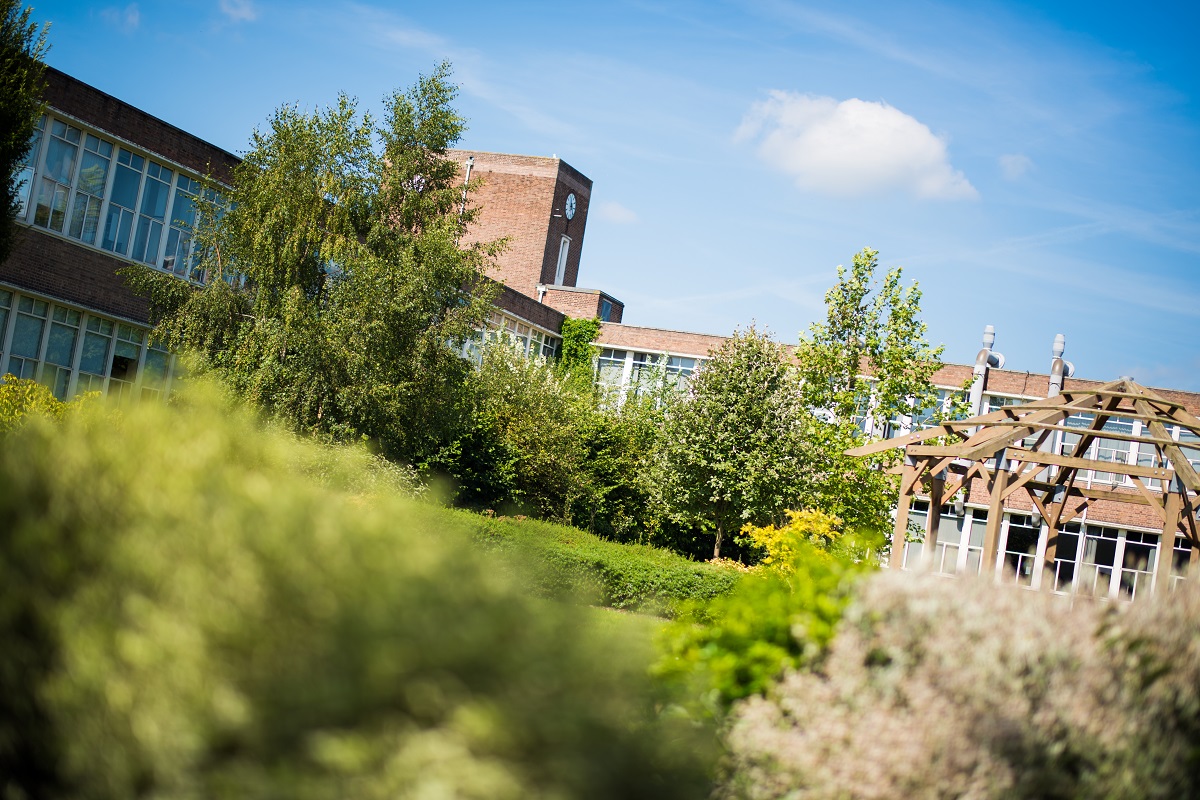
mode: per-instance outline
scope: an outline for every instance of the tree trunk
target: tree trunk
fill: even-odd
[[[723,537],[723,531],[722,526],[718,525],[716,531],[713,555],[714,560],[720,558],[720,549]]]

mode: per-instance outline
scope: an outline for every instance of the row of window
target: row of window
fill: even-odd
[[[703,359],[666,354],[604,348],[596,360],[596,380],[603,386],[616,390],[622,390],[638,396],[653,392],[663,385],[680,389],[685,389],[696,369],[703,364]]]
[[[192,240],[201,188],[197,179],[52,116],[43,116],[38,122],[27,159],[18,176],[21,181],[19,219],[126,258],[151,265],[196,282],[203,282]]]
[[[502,338],[506,340],[526,356],[556,357],[561,339],[494,309],[490,314],[485,330],[477,331],[463,346],[463,356],[477,365],[482,361],[483,346],[485,342]]]
[[[150,340],[146,329],[0,288],[0,372],[44,383],[61,401],[88,391],[104,391],[119,398],[132,396],[135,392],[145,396],[158,396],[165,388],[170,377],[172,358],[165,348]]]
[[[1055,593],[1111,599],[1131,599],[1138,594],[1153,591],[1159,557],[1171,558],[1168,589],[1173,589],[1186,578],[1190,557],[1190,546],[1183,536],[1175,536],[1170,554],[1160,555],[1161,533],[1124,529],[1082,522],[1065,524],[1058,535],[1050,587]],[[950,505],[941,509],[938,524],[938,541],[929,556],[929,569],[940,574],[979,574],[981,566],[987,519],[987,509],[970,509],[962,516],[955,515]],[[1035,585],[1041,524],[1027,515],[1006,512],[1002,522],[997,550],[1007,578],[1022,586],[1031,587]],[[909,516],[910,529],[924,531],[929,511],[928,501],[913,501]],[[915,567],[924,555],[924,542],[906,542],[903,565],[906,569]]]

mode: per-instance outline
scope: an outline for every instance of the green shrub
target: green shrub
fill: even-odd
[[[34,414],[53,419],[61,418],[69,405],[58,400],[47,387],[32,380],[20,379],[11,374],[0,376],[0,434],[18,427],[29,415]]]
[[[875,560],[857,558],[857,547],[847,547],[831,553],[799,539],[789,544],[790,560],[773,568],[756,570],[742,577],[734,591],[707,604],[692,604],[664,633],[662,644],[663,654],[655,669],[656,674],[676,687],[695,713],[721,716],[735,700],[767,691],[787,670],[813,666],[824,655],[858,578],[875,568]]]
[[[540,597],[561,597],[581,594],[591,602],[620,609],[671,615],[686,602],[706,602],[732,590],[739,573],[733,567],[689,560],[671,552],[648,546],[611,542],[577,529],[533,520],[475,517],[476,535],[490,546],[519,555],[522,564],[520,579]]]
[[[580,798],[699,797],[708,792],[702,736],[653,719],[644,662],[629,655],[609,627],[593,624],[587,609],[536,599],[468,538],[464,517],[399,495],[363,450],[315,448],[288,436],[262,431],[249,416],[213,400],[185,397],[172,406],[145,405],[117,414],[79,413],[55,423],[36,418],[7,435],[0,451],[0,784],[0,795],[47,798],[342,797]]]
[[[735,773],[727,794],[757,798],[1013,798],[1167,798],[1200,796],[1200,589],[1186,584],[1163,598],[1126,605],[1078,602],[1073,609],[1066,598],[994,585],[988,580],[949,580],[892,573],[864,582],[820,670],[794,672],[766,698],[753,698],[738,709],[729,739]]]

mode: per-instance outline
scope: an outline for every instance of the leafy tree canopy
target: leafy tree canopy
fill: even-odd
[[[812,324],[807,335],[801,334],[797,355],[807,406],[825,411],[834,419],[845,422],[856,416],[868,416],[880,427],[898,414],[929,407],[937,396],[930,379],[941,365],[942,346],[932,347],[926,339],[926,325],[919,319],[921,292],[915,283],[907,288],[902,285],[902,267],[892,267],[877,283],[878,251],[866,247],[854,256],[850,270],[838,266],[838,282],[826,294],[827,320]]]
[[[845,451],[861,443],[863,435],[857,420],[869,418],[877,429],[898,416],[934,406],[938,393],[930,378],[940,366],[941,346],[931,347],[926,338],[926,325],[920,320],[920,292],[915,283],[906,289],[902,283],[902,267],[893,267],[877,282],[878,252],[867,247],[854,256],[850,270],[838,267],[838,282],[826,294],[827,320],[812,325],[807,336],[801,335],[796,357],[805,406],[813,411],[806,428],[802,478],[797,484],[793,508],[814,508],[841,518],[849,530],[883,531],[890,527],[889,513],[896,501],[895,479],[883,470],[898,456],[891,452],[868,458],[847,458]]]
[[[790,367],[785,349],[768,335],[752,327],[729,338],[694,375],[687,398],[670,412],[662,440],[663,501],[671,519],[715,534],[713,556],[718,558],[725,534],[740,530],[745,523],[762,524],[779,517],[789,504],[799,472],[805,411],[794,372]]]
[[[388,457],[418,463],[447,441],[463,414],[467,362],[457,354],[464,339],[483,323],[491,299],[490,284],[480,280],[499,244],[460,245],[460,237],[473,212],[460,210],[462,191],[457,165],[444,156],[464,131],[464,121],[451,106],[456,93],[446,63],[405,91],[390,96],[382,123],[358,111],[354,100],[343,95],[333,107],[309,113],[288,105],[277,110],[264,130],[256,131],[229,187],[213,187],[198,203],[196,271],[209,279],[199,291],[148,267],[131,267],[126,273],[134,287],[151,298],[159,335],[171,348],[196,352],[196,368],[217,373],[235,390],[293,428],[335,439],[371,437]]]
[[[19,210],[20,171],[28,155],[36,122],[43,109],[44,74],[45,68],[43,60],[48,48],[46,37],[47,25],[40,27],[30,20],[31,9],[22,7],[18,0],[0,0],[0,96],[3,100],[0,104],[0,176],[4,178],[3,218],[0,222],[0,261],[6,259],[11,249],[14,231],[13,221]]]

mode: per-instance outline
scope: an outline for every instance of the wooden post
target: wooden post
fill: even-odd
[[[992,484],[981,564],[981,574],[987,575],[994,574],[997,561],[997,550],[1003,515],[1003,493],[1008,483],[1009,473],[1003,465],[1003,459],[998,458]]]
[[[889,562],[889,568],[899,570],[903,565],[907,527],[912,494],[915,489],[915,473],[918,468],[915,464],[906,463],[903,469],[892,541],[891,556]]]
[[[1171,566],[1173,562],[1173,552],[1179,524],[1182,505],[1182,500],[1177,492],[1171,491],[1166,495],[1165,512],[1165,519],[1160,540],[1158,558],[1155,571],[1154,586],[1154,594],[1166,595],[1170,588]]]
[[[925,541],[922,551],[922,560],[927,564],[931,564],[937,547],[941,513],[942,498],[945,480],[935,475],[930,475],[929,510],[926,521],[926,532]]]
[[[1049,573],[1056,555],[1057,533],[1049,519],[1043,518],[1043,522],[1039,528],[1039,539],[1035,556],[1035,561],[1033,573],[1031,577],[1031,589],[1040,590],[1047,579],[1052,590],[1053,588],[1053,577]]]

